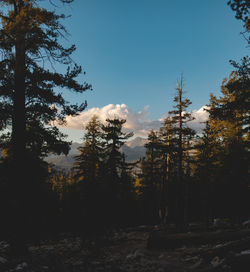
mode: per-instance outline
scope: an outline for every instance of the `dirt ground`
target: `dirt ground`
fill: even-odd
[[[233,271],[237,272],[250,271],[250,246],[249,237],[247,237],[220,242],[207,243],[194,246],[182,246],[170,249],[152,249],[148,248],[148,241],[151,234],[158,231],[151,228],[153,227],[141,226],[136,228],[119,231],[97,242],[92,241],[82,246],[80,237],[70,234],[63,234],[52,240],[43,240],[39,244],[29,245],[29,253],[25,256],[21,258],[9,258],[9,244],[4,241],[0,241],[0,272],[7,272],[21,271],[26,272],[83,272],[112,271],[123,272],[127,271],[136,272],[148,271],[157,272],[211,271]]]

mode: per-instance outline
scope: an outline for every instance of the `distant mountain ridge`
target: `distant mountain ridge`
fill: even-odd
[[[71,148],[68,155],[67,156],[63,155],[51,155],[46,158],[46,161],[55,165],[55,167],[59,170],[64,170],[69,171],[72,167],[75,161],[74,157],[78,155],[79,153],[78,148],[83,145],[74,141],[71,146]],[[126,159],[126,161],[134,161],[140,159],[140,158],[145,156],[145,149],[144,145],[146,144],[147,140],[147,139],[141,137],[137,137],[125,143],[122,148],[122,152],[124,152]]]

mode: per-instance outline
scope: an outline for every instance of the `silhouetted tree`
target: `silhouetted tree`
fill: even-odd
[[[158,215],[160,203],[159,203],[161,191],[161,181],[162,175],[161,168],[162,164],[161,151],[160,153],[161,142],[159,137],[159,133],[157,131],[151,130],[148,135],[148,140],[145,145],[146,149],[146,156],[142,159],[141,164],[142,173],[141,174],[141,186],[144,215],[148,223],[157,223],[158,219]]]
[[[202,134],[199,138],[196,147],[195,175],[198,181],[198,185],[199,196],[196,196],[196,208],[201,216],[206,222],[207,226],[209,225],[209,220],[212,218],[221,217],[219,204],[216,200],[218,195],[219,182],[219,171],[222,164],[221,157],[223,150],[219,136],[220,127],[210,118],[207,122]],[[213,107],[213,97],[211,97],[211,102],[210,107]],[[201,205],[197,205],[198,202]]]
[[[101,206],[100,208],[101,194],[101,171],[103,160],[104,147],[103,144],[103,133],[101,128],[101,124],[97,116],[93,116],[86,126],[85,129],[83,146],[79,147],[80,154],[76,156],[76,160],[73,167],[74,177],[76,179],[77,185],[78,190],[77,191],[78,195],[73,196],[79,199],[78,207],[74,209],[79,211],[78,215],[81,227],[83,240],[86,240],[87,237],[101,230],[100,220],[103,216],[100,214]]]
[[[224,203],[227,203],[224,209],[224,214],[231,217],[234,222],[240,220],[244,215],[246,208],[243,199],[246,200],[248,181],[249,166],[248,162],[249,160],[249,107],[247,110],[247,104],[249,104],[249,97],[247,100],[247,92],[249,94],[249,86],[245,85],[249,80],[249,75],[245,80],[245,84],[242,84],[243,79],[235,73],[232,73],[229,78],[224,80],[221,87],[222,96],[218,98],[213,97],[213,106],[208,110],[210,114],[210,119],[217,128],[218,136],[221,146],[221,151],[217,156],[220,160],[220,180],[223,182],[225,195],[224,199]],[[233,86],[243,86],[243,88],[233,88]],[[230,201],[233,199],[239,199],[235,202]]]
[[[115,119],[107,119],[106,122],[108,123],[102,126],[103,134],[103,139],[105,140],[106,144],[105,143],[104,166],[106,175],[109,176],[113,180],[110,182],[115,182],[121,175],[121,170],[123,169],[124,159],[124,155],[121,151],[121,147],[124,145],[125,141],[132,137],[134,133],[124,133],[122,130],[124,123],[125,125],[126,120],[124,119],[113,118]]]
[[[76,157],[76,161],[74,165],[75,178],[80,181],[87,183],[92,182],[90,183],[94,183],[98,180],[100,173],[100,169],[103,158],[103,141],[102,137],[101,124],[97,117],[98,116],[93,116],[89,123],[86,125],[85,130],[86,131],[83,138],[84,141],[83,146],[79,147],[80,154]]]
[[[75,49],[74,45],[67,49],[59,43],[59,39],[67,33],[60,20],[65,18],[65,15],[58,15],[53,11],[46,10],[38,5],[38,0],[29,1],[21,0],[8,1],[2,0],[0,4],[6,7],[0,14],[2,22],[0,32],[0,48],[2,52],[2,58],[0,64],[0,105],[1,119],[1,129],[12,128],[12,133],[5,136],[12,138],[9,153],[12,158],[14,173],[18,173],[18,180],[13,175],[10,179],[14,193],[12,202],[13,212],[13,221],[11,225],[15,226],[13,230],[17,235],[11,240],[17,244],[19,240],[23,240],[28,231],[26,225],[29,218],[19,218],[23,214],[19,211],[29,209],[28,179],[35,179],[33,175],[28,178],[27,172],[32,170],[29,166],[30,153],[34,153],[38,157],[43,158],[48,152],[67,153],[69,149],[69,143],[64,141],[64,135],[51,123],[56,120],[61,123],[65,122],[65,115],[75,115],[86,107],[86,102],[80,105],[72,105],[63,98],[62,93],[55,91],[56,87],[69,89],[81,93],[91,88],[87,83],[79,84],[75,78],[83,72],[80,66],[72,64],[71,55]],[[53,63],[58,63],[68,66],[66,73],[62,74],[55,71]],[[44,66],[45,62],[51,63],[52,70]],[[17,225],[16,221],[23,222],[23,226]],[[60,1],[68,4],[73,1]],[[20,247],[25,243],[19,241]]]
[[[173,128],[176,135],[175,137],[177,145],[177,154],[178,158],[177,167],[177,184],[176,207],[176,217],[177,215],[176,221],[177,225],[182,229],[185,224],[186,218],[187,216],[186,211],[187,199],[188,195],[187,188],[187,184],[183,178],[184,171],[183,170],[183,160],[185,149],[185,145],[184,147],[186,137],[191,137],[195,134],[193,130],[186,126],[186,123],[194,119],[191,114],[186,111],[191,102],[189,99],[183,99],[183,76],[181,73],[181,79],[177,81],[177,94],[174,98],[175,106],[174,105],[175,110],[169,112],[171,119]]]
[[[105,143],[104,150],[104,157],[101,172],[102,179],[101,180],[102,187],[102,191],[104,195],[104,199],[102,199],[103,205],[107,219],[108,224],[112,226],[119,224],[124,221],[125,215],[122,208],[125,200],[122,196],[124,196],[122,190],[129,187],[130,182],[129,175],[128,166],[125,160],[125,156],[121,149],[121,148],[129,138],[133,136],[133,133],[127,133],[123,132],[123,126],[127,120],[124,119],[114,118],[112,119],[106,119],[106,124],[102,125],[103,134],[103,138]]]
[[[240,133],[243,134],[249,131],[250,117],[249,118],[250,98],[250,61],[249,57],[244,57],[240,63],[238,63],[231,61],[235,69],[230,75],[228,81],[224,80],[222,84],[222,92],[225,97],[223,101],[218,102],[216,106],[210,113],[214,118],[221,120],[230,120],[236,124]]]
[[[235,18],[243,21],[244,23],[244,27],[248,33],[250,30],[250,20],[249,16],[250,10],[250,5],[249,0],[229,0],[227,3],[236,14],[235,13]],[[250,43],[250,38],[248,38],[248,43]]]
[[[170,115],[164,121],[163,126],[160,128],[159,135],[161,143],[159,147],[162,159],[161,171],[162,173],[161,181],[160,204],[160,214],[163,220],[163,222],[167,220],[167,216],[169,217],[173,211],[173,206],[171,194],[173,194],[173,187],[171,183],[175,180],[176,173],[176,169],[175,167],[176,163],[177,151],[177,147],[175,139],[174,131]]]

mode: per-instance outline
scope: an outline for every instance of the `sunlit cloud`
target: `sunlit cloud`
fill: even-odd
[[[76,129],[83,130],[87,124],[94,115],[98,116],[99,120],[103,123],[105,123],[106,119],[118,118],[127,120],[124,126],[124,131],[127,132],[133,131],[136,136],[147,137],[148,133],[151,129],[158,130],[162,126],[163,122],[167,115],[166,113],[162,115],[159,119],[153,120],[149,118],[149,107],[145,106],[141,111],[136,112],[130,109],[127,105],[123,104],[110,104],[100,108],[97,107],[91,108],[81,113],[75,117],[67,116],[66,119],[67,122],[64,128],[71,129]],[[199,133],[204,125],[200,122],[205,122],[208,118],[208,113],[204,109],[207,107],[203,106],[198,110],[194,110],[191,112],[193,117],[196,119],[190,122],[189,121],[189,126],[194,129]]]
[[[192,111],[192,115],[195,119],[192,121],[188,123],[189,127],[190,127],[196,131],[197,133],[201,133],[201,132],[205,125],[204,122],[208,121],[209,113],[205,110],[209,108],[207,106],[203,106],[198,110],[194,110]]]

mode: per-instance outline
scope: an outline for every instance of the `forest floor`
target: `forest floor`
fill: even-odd
[[[250,271],[250,230],[217,230],[208,235],[208,239],[211,239],[210,235],[217,238],[210,241],[198,238],[207,235],[207,233],[194,239],[193,233],[179,234],[169,234],[166,229],[163,230],[156,227],[140,226],[140,227],[122,230],[114,233],[97,244],[93,242],[90,246],[82,246],[80,237],[70,234],[62,234],[58,237],[54,239],[41,241],[39,244],[30,244],[27,256],[20,258],[9,258],[9,244],[4,241],[0,241],[0,272],[12,272],[16,271],[31,272],[101,272],[105,271],[124,272],[128,271],[135,272],[171,272],[198,271],[202,272],[215,271],[233,271],[237,272]],[[157,239],[161,239],[162,242],[158,249]],[[186,245],[178,242],[172,242],[183,240]],[[225,232],[233,234],[224,236]],[[222,233],[223,239],[218,239]],[[189,242],[195,240],[195,245]],[[166,247],[162,246],[166,243]],[[171,246],[167,245],[171,242]]]

